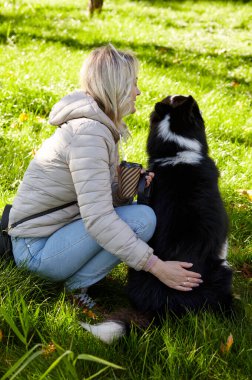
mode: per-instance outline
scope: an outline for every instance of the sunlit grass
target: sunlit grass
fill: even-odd
[[[126,368],[126,370],[108,368],[97,377],[103,379],[226,379],[248,380],[252,371],[251,364],[251,279],[244,277],[251,272],[252,252],[251,233],[252,229],[251,201],[237,191],[252,188],[252,86],[251,51],[252,5],[245,1],[191,1],[105,0],[102,13],[89,20],[86,1],[56,0],[6,1],[0,0],[0,52],[1,56],[0,75],[0,208],[12,201],[28,164],[44,139],[56,129],[48,124],[48,115],[53,104],[67,93],[78,87],[80,65],[92,48],[111,42],[118,48],[133,50],[140,61],[139,84],[142,93],[137,102],[137,113],[126,118],[132,136],[123,147],[128,160],[147,164],[146,143],[150,113],[156,102],[169,94],[192,94],[198,102],[205,120],[210,153],[220,169],[220,186],[230,219],[229,260],[235,270],[234,283],[235,303],[237,315],[234,319],[218,318],[207,313],[195,317],[190,315],[179,321],[168,319],[161,328],[140,333],[133,329],[129,338],[108,347],[82,330],[78,323],[78,319],[87,317],[80,311],[69,304],[62,285],[50,284],[13,267],[1,267],[0,287],[0,375],[10,371],[12,376],[23,366],[16,379],[40,379],[50,366],[54,366],[46,379],[75,379],[88,378],[107,366],[86,360],[75,360],[80,353],[93,355]],[[126,278],[126,266],[120,265],[108,278],[92,288],[91,292],[107,307],[118,307],[126,302],[122,288]],[[223,354],[220,348],[231,332],[235,340],[229,352]],[[39,352],[47,349],[47,356]]]

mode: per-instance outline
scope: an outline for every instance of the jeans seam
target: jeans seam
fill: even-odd
[[[116,264],[104,266],[101,268],[97,268],[97,270],[90,273],[85,272],[84,277],[89,280],[92,278],[95,278],[101,276],[99,275],[104,275],[104,271],[105,273],[105,275],[117,265],[122,261],[119,258],[118,260],[118,264]],[[69,276],[69,278],[74,277],[74,273],[73,275]],[[77,275],[78,277],[78,274]]]
[[[56,252],[54,255],[43,259],[43,261],[52,260],[50,259],[54,258],[63,252],[67,250],[67,248],[63,248],[65,249],[61,249],[61,250]],[[82,241],[90,237],[87,234],[86,236],[80,239],[76,242],[75,243],[68,246],[68,248],[71,248],[75,246]]]
[[[132,228],[132,225],[136,226],[137,231],[140,227],[141,230],[144,230],[145,226],[146,225],[138,221],[134,220],[124,220],[126,224],[130,225],[128,226]]]

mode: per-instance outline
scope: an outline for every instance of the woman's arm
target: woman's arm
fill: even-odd
[[[148,246],[145,242],[138,238],[131,228],[120,218],[113,207],[113,203],[111,186],[110,167],[113,163],[114,151],[114,144],[109,129],[98,122],[92,121],[80,128],[74,137],[69,147],[68,162],[72,178],[76,193],[82,219],[88,232],[97,242],[102,247],[118,257],[128,265],[137,270],[141,270],[153,252],[152,248]]]

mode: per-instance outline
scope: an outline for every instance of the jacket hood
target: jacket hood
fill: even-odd
[[[59,126],[68,121],[74,119],[85,118],[94,120],[99,122],[107,126],[111,132],[116,142],[120,139],[120,132],[112,121],[98,106],[98,105],[92,97],[83,91],[79,90],[75,91],[64,97],[57,103],[53,107],[50,113],[49,118],[49,123],[52,125]]]

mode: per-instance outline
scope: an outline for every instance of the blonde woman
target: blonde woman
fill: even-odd
[[[81,73],[81,89],[66,96],[53,107],[50,116],[50,123],[59,127],[53,135],[44,142],[27,169],[13,204],[10,214],[10,234],[12,238],[14,257],[17,265],[24,265],[30,270],[53,281],[63,281],[68,291],[76,291],[75,298],[90,307],[94,304],[86,292],[87,288],[107,275],[110,270],[122,261],[137,270],[149,270],[168,286],[187,291],[200,284],[200,275],[188,270],[192,264],[176,262],[161,262],[147,243],[152,236],[155,228],[156,220],[153,210],[147,206],[131,204],[132,200],[122,198],[118,185],[118,144],[121,135],[127,135],[127,129],[122,120],[124,116],[135,112],[135,101],[140,92],[137,85],[138,62],[132,54],[116,50],[111,44],[92,51],[84,63]],[[154,173],[147,175],[147,183],[151,183]],[[192,280],[185,286],[181,285],[188,276]],[[55,208],[51,213],[45,211]],[[36,213],[42,213],[34,218]]]

